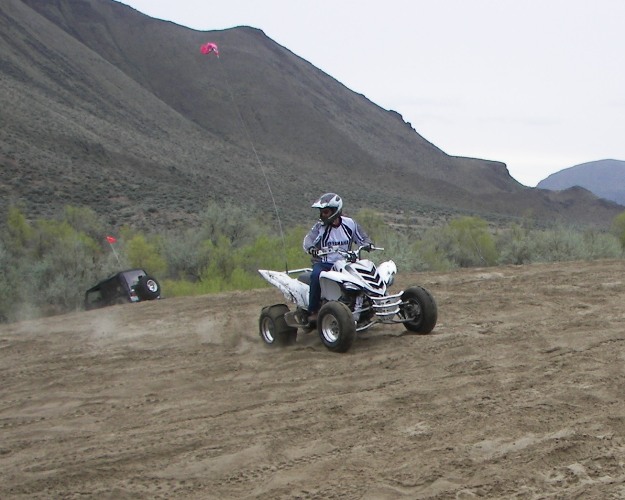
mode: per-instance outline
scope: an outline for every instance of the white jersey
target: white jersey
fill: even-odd
[[[359,245],[363,245],[372,244],[371,240],[356,221],[348,217],[340,216],[340,224],[336,227],[331,224],[325,225],[319,221],[314,225],[304,239],[303,244],[304,251],[308,251],[312,247],[319,248],[339,248],[346,251],[351,249],[352,243]],[[333,263],[344,258],[335,252],[317,259],[327,262]]]

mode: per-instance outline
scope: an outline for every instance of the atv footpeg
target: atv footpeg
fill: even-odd
[[[308,312],[299,308],[293,311],[290,311],[284,315],[285,320],[286,324],[290,327],[300,328],[304,328],[314,326],[317,322],[309,322],[308,317]]]

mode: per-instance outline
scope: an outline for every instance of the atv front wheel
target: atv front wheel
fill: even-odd
[[[260,336],[265,343],[270,346],[289,346],[295,343],[297,336],[297,329],[287,326],[284,316],[289,310],[285,304],[277,304],[279,305],[268,306],[262,309],[259,320],[259,330]]]
[[[356,336],[356,327],[351,310],[342,302],[331,301],[324,304],[319,311],[317,319],[317,326],[320,337],[324,345],[330,350],[334,352],[345,352],[349,350]]]
[[[422,287],[414,286],[405,290],[402,295],[402,303],[400,307],[400,317],[405,320],[404,325],[409,332],[420,334],[429,334],[434,328],[437,321],[437,306],[435,300],[428,290]]]

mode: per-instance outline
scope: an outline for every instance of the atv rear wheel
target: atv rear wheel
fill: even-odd
[[[318,332],[323,343],[328,349],[334,352],[347,352],[352,345],[356,335],[356,327],[351,310],[343,303],[334,301],[330,301],[323,305],[318,313],[317,322]]]
[[[428,290],[419,286],[414,286],[405,290],[402,295],[402,303],[399,314],[401,318],[409,321],[404,322],[405,328],[410,332],[421,334],[429,334],[434,328],[437,321],[437,306],[435,300]]]
[[[287,326],[284,316],[289,310],[285,304],[278,304],[276,305],[268,306],[262,309],[259,320],[259,332],[260,336],[265,343],[270,346],[287,346],[292,345],[296,342],[297,334],[297,329]]]

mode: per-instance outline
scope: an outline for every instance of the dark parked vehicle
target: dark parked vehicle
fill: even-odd
[[[160,298],[161,289],[157,280],[149,275],[142,269],[132,269],[117,273],[101,281],[96,285],[86,291],[84,305],[87,310],[118,304],[156,299]]]

